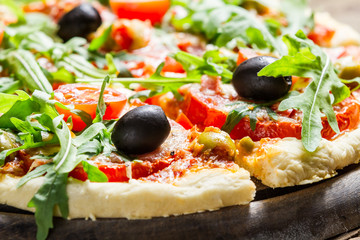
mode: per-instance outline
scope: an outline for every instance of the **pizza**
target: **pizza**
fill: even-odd
[[[34,212],[38,228],[37,239],[46,239],[51,228],[53,216],[90,219],[109,218],[147,219],[215,210],[228,206],[249,204],[256,196],[256,178],[271,189],[313,183],[335,176],[339,170],[360,160],[360,79],[360,35],[350,27],[334,20],[326,13],[313,13],[304,0],[254,1],[201,0],[197,1],[124,1],[48,0],[19,2],[5,1],[0,3],[0,92],[0,203]]]

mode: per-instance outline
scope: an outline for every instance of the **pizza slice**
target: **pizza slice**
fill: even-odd
[[[141,151],[137,153],[131,152],[131,162],[128,156],[117,154],[115,149],[108,153],[97,154],[93,152],[94,145],[106,141],[106,137],[100,136],[106,133],[106,129],[98,130],[105,126],[98,122],[77,137],[73,137],[68,150],[78,152],[71,158],[81,158],[89,156],[68,173],[69,181],[65,170],[65,180],[61,181],[56,179],[51,182],[51,175],[62,175],[53,171],[58,154],[58,145],[51,140],[43,138],[32,145],[20,150],[13,147],[19,145],[19,140],[14,133],[3,131],[2,136],[3,142],[2,147],[8,156],[0,169],[1,173],[0,190],[0,203],[32,211],[36,210],[27,203],[36,201],[36,196],[40,197],[44,195],[50,197],[51,193],[42,193],[45,185],[60,181],[58,186],[48,186],[47,190],[56,192],[58,198],[68,198],[68,213],[67,218],[85,218],[110,217],[143,218],[174,215],[217,209],[226,206],[246,204],[254,199],[255,187],[248,172],[237,165],[234,161],[236,149],[235,144],[227,134],[216,128],[210,128],[201,133],[195,129],[187,130],[174,121],[170,121],[171,125],[171,132],[167,132],[166,139],[160,146],[155,146],[155,150],[143,150],[148,144],[153,145],[159,130],[163,131],[161,127],[155,126],[151,123],[145,126],[137,124],[136,128],[147,128],[149,136],[143,131],[139,132],[137,136],[132,136],[136,141],[125,140],[125,146],[119,147],[125,151]],[[156,109],[155,114],[161,114],[162,110],[154,106],[138,103],[143,106],[126,106],[129,112],[142,109],[136,116],[131,118],[131,123],[144,120],[144,109]],[[131,126],[113,129],[112,138],[116,146],[117,140],[121,134],[132,134]],[[23,182],[26,172],[28,176],[38,173],[38,178]],[[39,119],[28,122],[28,124],[34,121],[40,126],[43,121]],[[67,187],[65,192],[58,192],[60,187]],[[141,146],[128,146],[142,141]],[[155,115],[151,121],[156,122],[159,116]],[[95,182],[104,177],[106,182]],[[33,147],[43,143],[46,147]],[[80,88],[94,89],[85,85]],[[162,121],[168,121],[162,112],[163,117]],[[62,138],[61,134],[55,132],[56,136]],[[62,211],[55,214],[64,216]],[[116,91],[109,89],[114,96]],[[80,89],[79,85],[75,85],[76,90]],[[121,119],[126,118],[125,110],[124,115]],[[8,111],[4,115],[12,114]],[[33,111],[30,115],[37,115]],[[42,135],[46,134],[42,128]],[[47,134],[53,134],[50,130]],[[41,169],[47,169],[43,173]],[[79,148],[74,151],[73,147]],[[98,174],[98,178],[93,177]],[[11,153],[6,151],[10,149]]]

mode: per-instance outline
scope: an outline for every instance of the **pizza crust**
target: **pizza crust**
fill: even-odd
[[[170,184],[150,182],[145,182],[137,180],[132,180],[128,183],[95,183],[87,181],[83,182],[70,178],[67,188],[69,199],[69,218],[115,218],[122,217],[130,219],[137,219],[193,213],[208,210],[215,210],[226,206],[247,204],[254,199],[255,191],[255,185],[250,179],[250,175],[245,169],[238,169],[238,171],[234,171],[223,169],[206,169],[190,173]],[[19,179],[6,175],[2,175],[0,183],[0,203],[35,212],[35,209],[27,207],[27,204],[42,184],[44,177],[37,178],[30,181],[19,189],[16,189],[16,185]]]
[[[337,174],[336,170],[341,169],[351,164],[358,163],[360,158],[360,129],[345,133],[333,141],[323,139],[315,152],[311,153],[305,150],[301,141],[295,138],[285,138],[273,143],[266,144],[262,147],[263,154],[257,154],[256,151],[260,151],[258,147],[252,154],[246,156],[237,156],[236,162],[241,166],[250,171],[251,174],[262,181],[262,183],[273,188],[278,187],[283,187],[306,184],[317,182],[321,180],[329,178]]]

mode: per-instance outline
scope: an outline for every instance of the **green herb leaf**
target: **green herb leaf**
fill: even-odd
[[[108,182],[108,179],[106,175],[96,167],[90,164],[86,161],[82,161],[83,168],[86,173],[87,173],[88,177],[88,179],[92,182]]]
[[[28,87],[32,92],[36,89],[49,93],[53,91],[51,85],[45,76],[40,67],[36,61],[32,53],[26,50],[18,49],[10,52],[4,56],[0,58],[0,62],[1,62],[9,69],[11,73],[15,74],[16,78],[22,81],[22,83]]]
[[[289,55],[284,57],[262,69],[258,74],[260,76],[270,76],[274,77],[289,76],[295,76],[312,78],[313,81],[307,86],[303,94],[291,97],[282,101],[278,109],[282,111],[293,108],[302,110],[303,114],[302,129],[302,141],[305,149],[311,152],[315,151],[321,140],[322,121],[321,118],[324,112],[331,127],[335,132],[339,132],[337,121],[332,105],[342,101],[350,95],[350,90],[340,81],[330,60],[320,47],[315,45],[312,41],[306,39],[305,33],[299,31],[296,36],[284,35],[283,40],[287,46],[289,51]]]
[[[89,157],[93,156],[98,155],[102,152],[103,148],[103,147],[100,141],[96,139],[93,139],[81,145],[78,149],[78,155],[86,155]]]
[[[41,132],[34,129],[34,127],[27,121],[23,121],[19,119],[15,118],[11,118],[10,120],[13,125],[19,130],[23,133],[27,134],[31,134],[34,138],[34,141],[39,142],[43,141],[42,140]]]
[[[13,79],[15,78],[7,77],[1,77],[0,80],[0,93],[13,93],[21,87],[21,85],[20,81]]]
[[[94,120],[93,119],[93,123],[101,122],[103,121],[103,117],[105,114],[106,109],[106,105],[103,97],[106,86],[109,82],[110,81],[110,77],[108,76],[106,76],[102,84],[101,89],[99,96],[96,112],[96,116]]]
[[[88,142],[94,138],[98,135],[104,130],[106,130],[106,128],[104,124],[100,122],[93,124],[85,130],[82,133],[82,134],[73,139],[73,143],[75,147],[79,147],[87,142]]]
[[[151,90],[142,90],[144,91],[140,91],[136,93],[130,97],[129,97],[128,101],[132,101],[130,100],[135,99],[137,98],[141,100],[142,101],[144,101],[149,98],[157,95],[163,91],[159,90],[161,91]]]
[[[111,25],[107,28],[106,28],[102,34],[96,38],[93,39],[90,44],[88,49],[90,50],[88,51],[95,51],[102,47],[108,39],[111,33],[112,29],[112,25]]]
[[[46,164],[39,166],[34,169],[33,171],[29,172],[23,177],[20,180],[17,184],[16,187],[19,188],[29,181],[33,179],[44,175],[49,169],[53,167],[53,164]]]
[[[18,101],[6,112],[0,117],[0,128],[5,128],[16,129],[15,125],[9,120],[12,118],[16,118],[21,120],[25,120],[27,116],[31,115],[32,113],[37,112],[39,111],[40,107],[37,103],[34,102],[30,99],[29,99],[22,101]]]
[[[186,71],[188,77],[196,77],[200,78],[202,75],[206,74],[212,76],[220,76],[225,79],[232,79],[232,72],[225,67],[217,64],[212,61],[214,56],[214,51],[205,53],[203,58],[201,58],[183,51],[180,51],[171,56],[177,61],[182,64]],[[220,55],[218,55],[216,60],[219,60]]]
[[[57,155],[53,158],[53,162],[55,163],[55,170],[59,173],[67,173],[71,171],[79,164],[80,160],[77,159],[76,154],[77,149],[75,147],[72,143],[72,139],[70,131],[63,119],[62,120],[63,116],[62,115],[53,119],[53,124],[55,128],[55,133],[59,140],[61,148]]]
[[[36,207],[35,216],[36,223],[38,227],[37,236],[37,240],[45,240],[48,234],[50,228],[53,228],[53,212],[55,206],[59,206],[60,211],[63,218],[67,218],[69,209],[68,208],[68,198],[66,190],[66,186],[68,177],[68,174],[62,174],[57,172],[50,167],[45,177],[44,183],[28,204],[28,207]]]
[[[28,96],[24,98],[20,98],[22,97],[11,94],[0,93],[0,112],[3,113],[4,113],[10,110],[17,101],[21,100],[25,100],[29,98],[29,96]]]
[[[258,19],[255,14],[241,7],[227,4],[223,1],[197,1],[186,4],[182,1],[177,1],[174,3],[182,6],[187,11],[187,15],[181,19],[177,19],[177,15],[171,19],[171,23],[178,29],[191,31],[197,33],[203,33],[209,41],[214,43],[220,47],[228,45],[231,42],[236,39],[240,39],[245,42],[245,45],[254,45],[263,48],[265,43],[266,43],[270,50],[277,50],[282,53],[282,47],[271,33],[264,22]],[[248,29],[257,29],[257,31]],[[235,1],[231,1],[232,4]]]
[[[223,126],[222,125],[222,130],[230,134],[230,133],[234,128],[243,118],[248,117],[249,117],[250,121],[250,126],[253,131],[256,129],[257,118],[257,114],[261,111],[266,111],[273,120],[277,120],[277,116],[275,112],[271,110],[268,106],[272,106],[272,103],[264,104],[259,104],[243,102],[236,102],[230,105],[239,106],[237,107],[229,113]]]

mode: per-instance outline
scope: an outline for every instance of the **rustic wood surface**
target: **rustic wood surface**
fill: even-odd
[[[348,239],[359,235],[360,219],[360,166],[350,166],[338,177],[316,184],[308,186],[280,189],[264,189],[258,192],[255,201],[246,206],[238,206],[225,208],[218,211],[165,218],[157,218],[148,220],[102,219],[96,221],[74,220],[69,221],[59,218],[55,218],[55,228],[50,232],[49,239],[154,239],[158,240],[165,239],[180,240],[187,239],[281,239],[319,239],[332,238],[340,240]],[[0,239],[34,239],[36,232],[36,225],[32,214],[0,204]],[[360,31],[360,0],[312,0],[311,4],[315,9],[328,11],[338,20],[349,24]]]

